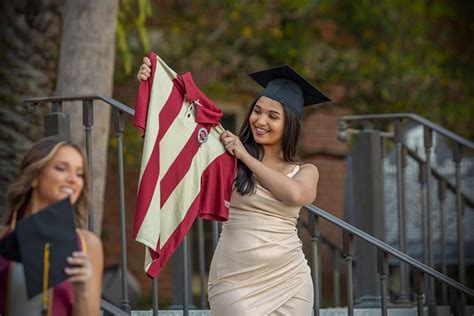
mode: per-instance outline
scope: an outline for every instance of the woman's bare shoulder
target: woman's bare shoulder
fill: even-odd
[[[302,171],[314,174],[315,175],[319,175],[319,171],[318,169],[314,164],[310,163],[302,163],[304,164],[300,165],[300,172]]]
[[[94,233],[84,229],[79,229],[80,234],[82,235],[86,244],[89,249],[94,250],[102,249],[102,243],[99,237],[95,234]]]

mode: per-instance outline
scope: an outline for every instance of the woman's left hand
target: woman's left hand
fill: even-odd
[[[220,135],[220,140],[221,142],[229,153],[233,155],[238,159],[242,159],[248,153],[246,149],[240,140],[239,137],[230,132],[230,131],[227,130]]]
[[[92,271],[91,262],[89,256],[85,253],[81,251],[76,251],[71,256],[67,258],[67,263],[72,266],[65,268],[65,273],[69,276],[68,280],[72,283],[74,290],[75,294],[84,294],[87,288],[86,283],[90,280],[92,275]]]

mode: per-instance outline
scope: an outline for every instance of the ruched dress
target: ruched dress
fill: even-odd
[[[294,315],[299,316],[310,315],[313,303],[313,286],[309,267],[302,250],[302,244],[297,235],[296,225],[300,207],[293,207],[285,205],[257,182],[255,194],[242,196],[235,189],[232,194],[228,221],[224,223],[218,244],[211,263],[208,286],[209,299],[212,315],[216,316],[253,315]],[[299,165],[287,176],[291,177],[299,171]]]

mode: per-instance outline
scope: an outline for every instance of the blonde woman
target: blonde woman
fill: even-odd
[[[19,175],[12,182],[6,194],[7,207],[2,219],[1,234],[2,238],[15,228],[16,224],[23,219],[37,213],[46,207],[68,197],[74,209],[74,218],[78,229],[77,233],[84,244],[81,251],[72,252],[67,260],[69,266],[65,271],[68,279],[47,291],[49,306],[43,306],[42,295],[38,295],[29,300],[26,293],[26,283],[21,263],[7,261],[4,257],[0,257],[0,315],[39,315],[41,311],[49,315],[99,315],[101,290],[101,281],[103,266],[103,257],[102,244],[99,238],[89,231],[83,229],[87,216],[89,205],[87,172],[83,153],[78,146],[62,138],[56,137],[47,137],[35,143],[25,155],[21,164]]]

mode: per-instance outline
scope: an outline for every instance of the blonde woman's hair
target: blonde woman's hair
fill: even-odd
[[[88,187],[89,181],[85,157],[80,147],[68,140],[64,138],[56,136],[50,136],[42,139],[35,143],[26,153],[21,163],[19,175],[12,181],[6,193],[6,210],[1,220],[1,224],[15,226],[19,213],[26,207],[31,198],[33,180],[40,174],[42,170],[62,146],[69,146],[75,148],[80,154],[84,162],[84,184],[83,189],[79,197],[74,206],[74,216],[76,225],[84,229],[90,204]]]

